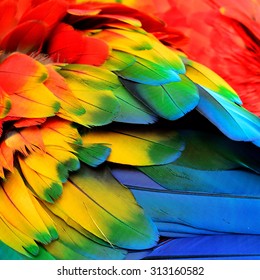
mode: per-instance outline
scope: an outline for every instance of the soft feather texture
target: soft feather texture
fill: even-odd
[[[248,259],[255,260],[260,260],[259,249],[260,241],[259,236],[239,235],[220,235],[218,236],[213,236],[182,238],[174,240],[169,240],[162,244],[156,249],[151,253],[146,256],[145,259],[179,259],[208,260],[216,260],[220,259],[225,260],[244,260]]]
[[[223,79],[206,67],[189,59],[186,55],[173,47],[170,42],[183,42],[184,38],[180,31],[175,33],[157,18],[140,11],[118,4],[95,3],[86,1],[79,5],[73,1],[5,1],[0,4],[3,9],[11,9],[0,21],[0,87],[1,91],[0,106],[1,125],[0,156],[0,259],[99,259],[176,258],[193,255],[197,258],[204,258],[207,252],[209,258],[240,257],[240,251],[244,258],[257,258],[259,250],[242,246],[236,250],[235,245],[239,234],[242,243],[252,244],[260,233],[260,223],[254,218],[260,211],[259,197],[260,169],[259,155],[260,129],[259,117],[244,109],[238,95]],[[212,250],[208,249],[215,241],[219,247]],[[230,239],[230,247],[225,248],[225,243]],[[205,251],[200,250],[200,244],[205,244]],[[25,36],[29,29],[33,31],[29,37]],[[189,241],[194,244],[188,251]],[[162,239],[169,241],[161,245]]]

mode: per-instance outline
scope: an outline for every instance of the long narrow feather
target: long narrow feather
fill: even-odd
[[[206,236],[201,237],[181,238],[167,241],[163,243],[145,258],[147,259],[201,259],[208,260],[206,259],[214,260],[212,259],[221,260],[259,260],[260,258],[259,250],[260,242],[259,236],[255,235],[238,235],[232,234],[234,235]]]

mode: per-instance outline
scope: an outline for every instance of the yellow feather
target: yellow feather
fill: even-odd
[[[56,229],[55,224],[51,217],[50,217],[46,211],[42,206],[40,203],[29,190],[28,193],[35,208],[42,220],[48,229],[48,230],[52,237],[52,239],[56,239],[58,238],[58,234]]]
[[[8,245],[10,247],[24,255],[29,257],[31,256],[29,252],[35,255],[37,254],[39,249],[37,245],[32,238],[30,238],[18,230],[11,224],[0,214],[0,240],[4,243]]]
[[[186,66],[186,76],[192,80],[193,82],[210,89],[216,92],[219,92],[220,88],[224,88],[229,91],[229,94],[235,98],[236,101],[239,97],[229,84],[227,83],[219,76],[214,72],[208,68],[203,65],[193,61],[189,61],[185,59],[184,59]]]
[[[71,219],[80,225],[88,231],[92,233],[102,239],[105,239],[102,233],[96,225],[90,215],[92,207],[94,202],[70,182],[65,182],[62,197],[53,204],[45,204],[52,212],[60,217],[67,222]]]
[[[3,186],[5,192],[9,198],[22,215],[24,216],[35,230],[36,234],[41,242],[45,243],[49,243],[52,239],[48,230],[45,225],[34,206],[30,196],[27,188],[24,184],[23,180],[20,175],[16,168],[14,172],[8,175],[6,180]]]
[[[19,162],[23,175],[32,189],[36,195],[44,200],[51,202],[61,194],[62,190],[62,183],[59,181],[55,181],[52,179],[42,175],[38,173],[32,169],[25,163],[23,159],[19,158]]]
[[[35,87],[27,89],[12,95],[10,95],[12,106],[8,116],[16,117],[39,118],[53,116],[59,109],[60,105],[57,98],[42,84],[40,84]]]
[[[89,144],[94,143],[98,143],[106,145],[111,148],[111,152],[107,160],[112,162],[140,166],[159,164],[174,160],[170,153],[174,154],[182,149],[181,142],[170,142],[174,139],[179,140],[176,133],[172,132],[149,130],[137,131],[123,130],[116,132],[110,131],[92,130],[84,137],[84,141]],[[160,153],[165,154],[161,157],[155,158]]]
[[[63,177],[60,173],[58,169],[59,162],[51,156],[45,153],[32,153],[27,157],[23,160],[26,165],[33,170],[42,175],[53,180],[55,182],[63,181]]]
[[[53,213],[63,219],[68,225],[72,220],[88,231],[109,244],[127,248],[146,248],[155,244],[155,240],[147,237],[151,234],[154,239],[157,239],[157,233],[145,216],[142,209],[138,206],[131,192],[115,180],[111,174],[107,169],[96,170],[83,166],[80,171],[70,178],[70,180],[64,184],[64,188],[63,195],[53,204],[44,203]]]
[[[0,215],[6,219],[12,226],[26,235],[31,238],[37,238],[38,233],[35,229],[19,211],[14,205],[11,201],[2,187],[0,189],[0,202],[1,200],[0,207]]]

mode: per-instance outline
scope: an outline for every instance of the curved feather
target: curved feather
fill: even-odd
[[[0,221],[1,227],[0,226],[1,242],[2,242],[8,246],[12,247],[15,251],[29,257],[35,256],[39,253],[39,249],[37,245],[33,239],[28,237],[11,224],[1,215],[0,217]]]
[[[67,224],[61,219],[49,211],[47,212],[51,217],[55,223],[57,230],[59,234],[59,239],[63,245],[67,246],[71,250],[84,256],[91,259],[121,259],[125,257],[126,251],[109,245],[97,243],[92,239],[82,234],[72,227]],[[61,254],[60,257],[57,253],[53,255],[61,259],[65,259]],[[66,249],[61,251],[66,254]],[[49,245],[45,246],[48,248]],[[70,259],[72,258],[67,258]]]
[[[156,224],[161,234],[168,234],[165,236],[175,236],[178,231],[177,225],[182,225],[182,234],[197,234],[201,232],[214,234],[223,232],[252,233],[259,234],[259,225],[255,219],[253,213],[258,213],[259,209],[259,175],[239,170],[221,171],[206,171],[193,169],[172,164],[171,165],[148,167],[138,167],[144,174],[135,170],[123,169],[117,166],[111,170],[113,175],[122,183],[130,188],[139,203],[152,218]],[[242,218],[243,224],[239,223]]]
[[[209,236],[185,238],[181,238],[167,241],[163,243],[150,253],[145,259],[182,259],[219,260],[255,260],[260,259],[259,251],[260,241],[259,236],[255,235],[222,235],[218,236]]]
[[[7,115],[11,108],[11,103],[9,95],[0,87],[0,119],[4,118]]]
[[[201,64],[191,61],[185,60],[187,64],[187,75],[191,80],[199,85],[199,90],[200,100],[196,109],[221,130],[225,134],[231,139],[239,141],[249,141],[253,142],[259,139],[259,132],[260,118],[240,106],[242,103],[238,96],[230,86],[213,72]]]
[[[110,123],[115,119],[119,111],[119,106],[118,102],[116,98],[110,89],[114,87],[113,80],[111,82],[110,79],[111,75],[113,79],[113,74],[109,72],[102,71],[97,68],[90,67],[83,65],[76,65],[70,66],[71,65],[64,67],[59,71],[64,77],[69,88],[77,99],[78,99],[81,105],[86,111],[86,113],[80,116],[71,116],[71,120],[85,126],[98,126]],[[103,78],[107,80],[107,84],[102,82]]]
[[[114,121],[121,122],[121,123],[142,124],[149,124],[154,123],[157,121],[157,117],[150,109],[140,102],[128,91],[122,86],[114,90],[113,91],[113,92],[117,99],[120,107],[120,110],[118,114],[115,118]]]
[[[55,232],[55,228],[54,224],[50,225],[51,229],[50,233],[44,222],[39,214],[37,209],[35,207],[35,202],[33,202],[31,197],[28,192],[28,190],[24,184],[22,179],[17,170],[14,170],[14,173],[10,176],[8,176],[4,185],[3,188],[6,194],[10,200],[13,204],[19,211],[28,221],[35,231],[35,238],[41,242],[45,244],[50,243],[53,238],[57,237],[57,233]],[[17,190],[17,185],[19,187]],[[20,198],[24,198],[21,200]]]
[[[155,86],[137,83],[128,81],[124,79],[119,79],[122,83],[132,94],[138,98],[145,104],[155,113],[161,117],[165,118],[169,120],[175,120],[183,116],[190,111],[196,107],[199,101],[199,97],[197,89],[195,85],[188,79],[184,76],[180,74],[180,81],[178,82],[166,83],[159,86]]]
[[[4,243],[2,242],[0,242],[0,260],[31,260],[32,258],[33,257],[29,255],[25,256],[24,254],[20,253],[9,247]],[[49,253],[41,247],[39,247],[39,251],[37,255],[38,256],[34,256],[33,259],[40,260],[55,260],[55,258]]]
[[[201,64],[184,58],[184,62],[187,70],[186,74],[190,79],[204,88],[207,88],[224,96],[231,101],[235,102],[236,104],[241,105],[242,103],[238,95],[230,85],[213,71]]]
[[[260,118],[234,103],[220,95],[208,89],[200,88],[200,101],[198,105],[198,111],[204,115],[213,123],[224,133],[230,138],[234,140],[241,141],[257,141],[260,137]]]
[[[70,218],[87,230],[108,243],[124,248],[132,249],[137,248],[141,249],[151,247],[156,243],[157,237],[157,231],[148,218],[144,215],[142,210],[136,203],[131,193],[121,185],[112,177],[107,169],[93,170],[85,166],[81,168],[80,172],[71,177],[69,182],[65,183],[62,198],[52,205],[46,204],[49,209],[64,220]],[[115,231],[121,233],[117,237],[114,234]],[[113,205],[109,201],[114,201]]]
[[[177,132],[171,131],[164,131],[156,129],[148,129],[141,127],[138,129],[128,129],[130,130],[117,129],[109,131],[99,130],[92,130],[87,135],[86,141],[89,143],[97,143],[104,144],[111,148],[111,152],[107,160],[112,162],[124,164],[141,166],[148,165],[156,165],[168,163],[173,161],[179,157],[183,149],[183,143]]]
[[[29,20],[22,23],[13,29],[8,33],[5,36],[0,43],[1,49],[4,49],[10,52],[14,52],[16,51],[26,53],[39,52],[44,42],[44,38],[47,34],[47,30],[46,25],[42,22],[33,20]]]
[[[221,232],[252,234],[259,234],[260,226],[254,218],[254,213],[259,213],[259,194],[252,193],[251,195],[249,190],[246,193],[242,192],[238,194],[212,193],[199,190],[193,191],[182,189],[184,190],[171,190],[160,190],[147,188],[132,188],[132,191],[138,202],[145,210],[148,215],[151,216],[154,221],[160,221],[172,223],[178,223],[180,222],[185,225],[200,229],[204,229]],[[239,222],[243,220],[242,224]]]

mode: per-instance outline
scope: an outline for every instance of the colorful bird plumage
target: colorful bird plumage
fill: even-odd
[[[176,30],[182,31],[186,37],[186,41],[179,41],[179,45],[175,41],[170,41],[171,44],[182,49],[190,58],[202,63],[217,73],[222,77],[234,88],[241,98],[245,108],[259,116],[260,115],[259,108],[260,101],[259,90],[259,44],[260,36],[259,32],[260,28],[260,4],[259,0],[240,0],[236,2],[228,0],[196,0],[185,2],[178,0],[172,0],[156,1],[158,0],[139,1],[123,0],[122,3],[141,9],[146,9],[164,20],[167,26],[169,32],[172,28],[176,34]],[[168,40],[169,44],[169,38],[162,37],[158,34],[161,39]]]
[[[155,16],[120,4],[86,1],[20,0],[16,1],[2,1],[0,10],[9,10],[1,19],[0,50],[1,130],[0,153],[0,259],[119,259],[144,258],[178,258],[190,254],[187,249],[187,241],[195,244],[190,249],[195,257],[210,256],[214,258],[240,254],[234,245],[238,239],[243,243],[241,247],[242,257],[260,257],[259,251],[246,245],[255,241],[259,243],[260,225],[256,217],[260,210],[259,198],[260,168],[259,152],[260,140],[260,118],[243,107],[241,99],[229,84],[207,67],[191,59],[176,46],[184,45],[185,35],[167,26]],[[226,244],[228,239],[232,240],[226,249],[201,252],[199,244]]]

